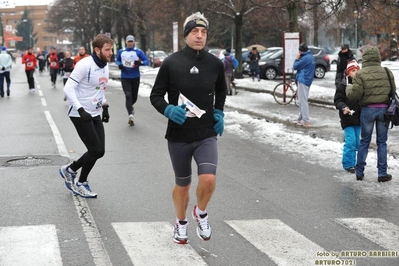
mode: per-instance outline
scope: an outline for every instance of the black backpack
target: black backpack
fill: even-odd
[[[392,130],[393,126],[398,126],[399,124],[399,97],[396,92],[396,88],[393,88],[390,76],[386,67],[384,68],[388,76],[389,82],[390,82],[391,92],[390,94],[391,102],[386,112],[385,113],[385,123],[388,128]]]

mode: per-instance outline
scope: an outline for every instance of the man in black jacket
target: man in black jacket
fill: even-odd
[[[344,44],[341,46],[341,50],[338,54],[337,70],[336,71],[335,83],[336,87],[345,77],[345,73],[348,61],[350,61],[354,59],[353,53],[352,52],[349,48],[349,46],[348,44]]]
[[[206,209],[215,189],[215,182],[218,157],[216,135],[223,135],[224,123],[224,115],[223,111],[227,90],[223,62],[203,49],[206,43],[209,24],[206,18],[198,12],[188,17],[184,24],[184,35],[186,46],[182,49],[165,59],[158,72],[150,97],[152,105],[162,114],[169,118],[167,131],[165,136],[168,141],[168,148],[175,175],[175,184],[172,195],[176,213],[176,219],[174,229],[173,242],[180,244],[188,244],[187,229],[188,223],[186,213],[189,201],[189,194],[192,173],[191,164],[193,157],[197,164],[198,182],[196,191],[197,201],[192,214],[197,226],[197,235],[204,241],[210,240],[212,231],[208,221],[208,214]],[[166,92],[168,96],[168,103],[164,99]]]

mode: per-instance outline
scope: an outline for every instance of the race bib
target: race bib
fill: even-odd
[[[123,59],[123,65],[126,67],[132,68],[134,64],[134,61],[129,60],[125,59]]]
[[[51,62],[50,65],[52,66],[56,66],[57,64],[57,62]]]
[[[70,74],[72,73],[68,72],[65,72],[63,78],[69,78]]]
[[[33,66],[33,62],[27,62],[26,65],[28,67],[32,67]]]
[[[202,110],[198,107],[191,101],[182,94],[180,92],[178,102],[179,105],[184,104],[186,105],[186,109],[188,109],[187,113],[186,111],[186,116],[189,117],[196,117],[201,118],[202,115],[206,113],[206,111]]]

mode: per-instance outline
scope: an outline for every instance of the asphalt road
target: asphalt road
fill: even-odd
[[[211,241],[203,242],[195,235],[195,222],[189,217],[189,245],[175,245],[172,241],[172,224],[175,218],[171,197],[174,178],[164,137],[167,120],[151,106],[148,98],[140,97],[136,105],[136,126],[128,127],[123,92],[119,86],[108,86],[106,96],[110,106],[110,122],[106,125],[106,155],[97,162],[89,178],[92,189],[98,193],[98,198],[86,200],[70,195],[57,171],[60,166],[80,156],[85,150],[66,114],[68,105],[63,101],[62,82],[60,76],[55,89],[51,88],[49,75],[36,73],[37,93],[29,94],[22,66],[17,63],[12,72],[11,97],[0,98],[1,129],[0,134],[0,199],[1,205],[0,228],[0,265],[8,266],[25,265],[116,265],[227,265],[318,265],[320,260],[340,261],[341,265],[367,265],[389,266],[398,265],[399,205],[396,195],[376,195],[361,187],[357,181],[345,182],[335,176],[354,178],[348,174],[343,176],[341,170],[313,163],[295,153],[277,149],[272,145],[226,133],[219,140],[219,161],[216,191],[208,210],[213,232]],[[331,255],[342,252],[360,251],[338,259]],[[195,186],[192,186],[189,210],[195,203]],[[371,251],[391,251],[388,259]],[[373,184],[382,190],[390,184],[377,184]]]

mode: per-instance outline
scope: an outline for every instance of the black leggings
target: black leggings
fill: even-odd
[[[31,69],[33,70],[25,70],[25,72],[26,74],[29,87],[29,89],[34,89],[35,87],[33,74],[34,74],[35,69]]]
[[[79,182],[83,182],[87,181],[90,172],[94,166],[97,160],[103,156],[105,152],[105,135],[104,128],[102,123],[101,116],[95,116],[92,121],[88,122],[84,122],[82,118],[78,117],[70,117],[70,118],[76,129],[79,136],[88,150],[78,160],[73,162],[70,167],[75,173],[78,169],[82,168],[79,178]]]
[[[125,103],[128,114],[128,115],[132,114],[133,110],[133,104],[137,101],[138,95],[139,86],[140,82],[140,78],[135,78],[133,79],[121,79],[121,82],[123,90],[125,94],[126,99]]]
[[[57,75],[58,69],[52,68],[50,68],[50,73],[51,81],[52,83],[56,83],[57,77]]]

